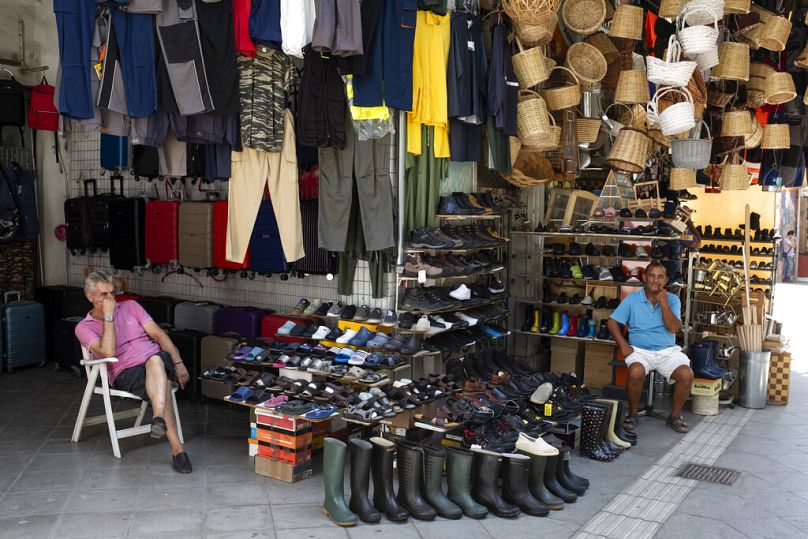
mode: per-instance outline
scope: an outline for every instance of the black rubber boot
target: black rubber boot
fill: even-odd
[[[491,513],[501,517],[515,517],[520,513],[520,509],[504,501],[497,485],[500,473],[502,458],[500,454],[484,450],[473,450],[474,471],[472,489],[472,496],[474,500],[488,508]]]
[[[463,514],[462,508],[452,502],[444,493],[442,487],[444,466],[446,455],[446,450],[425,446],[423,447],[424,461],[424,473],[423,494],[428,504],[434,508],[439,516],[449,519],[460,519]]]
[[[375,437],[370,439],[373,446],[372,470],[374,491],[373,498],[373,504],[377,510],[385,514],[388,519],[395,522],[406,521],[410,514],[398,503],[393,490],[393,455],[395,448],[395,444],[383,438]]]
[[[423,452],[420,445],[404,440],[397,442],[397,470],[399,482],[399,490],[397,496],[397,500],[409,513],[412,517],[421,520],[434,520],[438,513],[426,501],[422,496],[421,487],[423,479]]]
[[[588,479],[578,476],[571,471],[570,464],[570,455],[568,452],[563,455],[563,464],[564,472],[567,478],[574,483],[581,485],[585,489],[589,489],[590,483]]]
[[[560,498],[566,503],[574,503],[577,499],[577,495],[573,492],[568,490],[560,485],[556,478],[556,464],[559,457],[558,455],[554,456],[548,456],[547,459],[544,472],[544,485],[552,494]]]
[[[529,489],[528,481],[530,461],[530,457],[519,454],[503,454],[502,475],[503,483],[502,496],[505,501],[516,506],[524,513],[534,516],[547,516],[550,511],[549,507],[533,497]]]
[[[569,451],[569,449],[565,448],[556,459],[556,478],[559,484],[564,488],[574,493],[579,496],[583,495],[586,491],[586,487],[579,483],[570,480],[565,473],[564,464],[564,458]]]
[[[623,428],[623,422],[625,419],[625,409],[623,401],[617,401],[617,420],[615,426],[615,434],[621,439],[634,445],[637,443],[637,437],[636,433],[627,430]]]
[[[334,523],[340,526],[352,526],[357,524],[359,518],[349,508],[345,502],[344,493],[344,471],[346,444],[339,440],[327,437],[324,441],[324,464],[323,468],[324,490],[324,499],[322,510]]]
[[[564,509],[564,501],[548,491],[544,484],[544,471],[546,464],[546,456],[529,455],[531,460],[530,465],[529,488],[534,498],[535,498],[553,510],[560,510]]]
[[[471,518],[480,519],[489,515],[486,507],[475,502],[471,494],[471,486],[473,454],[470,450],[458,447],[449,447],[446,449],[447,459],[448,496],[450,500],[462,508],[463,514]]]
[[[373,446],[369,442],[359,439],[353,439],[350,444],[350,482],[351,494],[348,507],[359,516],[360,520],[367,523],[378,523],[381,519],[381,514],[371,505],[368,494]]]

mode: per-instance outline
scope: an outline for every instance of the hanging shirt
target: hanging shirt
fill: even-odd
[[[314,0],[281,0],[280,11],[280,21],[283,51],[289,55],[303,59],[303,48],[311,42],[312,38],[315,20],[315,11]]]
[[[494,117],[494,124],[497,129],[508,135],[516,136],[516,117],[519,85],[512,67],[512,50],[507,40],[509,30],[504,22],[500,22],[494,28],[492,38],[492,55],[488,83],[488,113]]]
[[[485,122],[487,91],[488,65],[479,18],[468,13],[456,12],[451,15],[451,42],[449,55],[447,83],[448,97],[448,116],[473,125],[479,125]]]
[[[263,44],[280,49],[282,45],[282,35],[280,23],[281,13],[280,0],[253,0],[249,23],[250,36],[255,43]]]
[[[253,57],[256,53],[256,47],[250,36],[249,25],[250,14],[252,10],[252,0],[232,0],[236,52],[242,55]]]
[[[407,152],[416,155],[421,155],[421,129],[423,125],[434,126],[434,158],[449,158],[447,86],[446,82],[450,40],[451,19],[449,15],[440,16],[428,11],[418,11],[415,35],[412,71],[413,75],[413,94],[412,112],[407,113],[408,125]]]

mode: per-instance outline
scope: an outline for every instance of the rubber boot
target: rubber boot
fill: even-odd
[[[564,501],[550,493],[544,485],[544,472],[547,456],[530,455],[531,462],[530,463],[529,488],[534,498],[535,498],[553,510],[562,510],[564,507]]]
[[[519,454],[503,454],[502,475],[503,483],[502,496],[505,501],[516,506],[524,513],[534,516],[547,516],[550,511],[549,507],[533,497],[529,489],[528,481],[530,461],[530,457]]]
[[[615,432],[619,438],[630,443],[632,446],[637,444],[637,437],[636,433],[628,431],[623,428],[623,422],[625,418],[625,410],[623,401],[617,401],[617,418],[615,426]]]
[[[577,316],[573,315],[569,317],[569,328],[567,332],[567,336],[576,336],[578,327],[578,320]]]
[[[544,471],[544,485],[552,494],[560,498],[566,503],[574,503],[577,499],[577,495],[573,492],[568,490],[560,485],[556,478],[556,470],[558,455],[546,457],[547,459]]]
[[[530,328],[530,332],[534,333],[538,333],[540,329],[540,320],[539,309],[533,309],[532,318],[533,322]]]
[[[629,449],[632,445],[630,443],[623,440],[618,437],[615,432],[615,427],[617,415],[617,401],[611,400],[604,400],[598,399],[599,402],[607,403],[607,407],[608,417],[609,425],[607,433],[610,441],[616,445],[625,449]]]
[[[520,330],[526,332],[530,331],[531,327],[533,323],[533,307],[530,305],[525,305],[525,313],[524,322]]]
[[[597,324],[594,320],[590,320],[592,321],[589,321],[589,336],[590,338],[594,338],[596,336],[597,332]]]
[[[473,453],[468,449],[457,447],[446,447],[447,463],[448,498],[457,505],[462,508],[463,514],[471,518],[478,519],[484,518],[489,514],[486,507],[475,502],[471,494],[471,485]]]
[[[553,313],[553,324],[548,333],[554,335],[558,333],[561,328],[561,314],[557,311]]]
[[[580,476],[578,476],[571,471],[570,464],[570,456],[568,452],[563,454],[563,462],[564,472],[568,479],[569,480],[584,487],[585,489],[589,488],[590,484],[589,480]]]
[[[402,440],[397,443],[397,468],[399,483],[399,490],[397,496],[397,500],[409,513],[413,517],[419,520],[434,520],[438,513],[426,502],[422,495],[421,488],[424,473],[423,460],[424,456],[421,446],[410,441]]]
[[[570,320],[569,316],[567,312],[563,312],[561,316],[561,328],[557,331],[557,335],[561,336],[565,336],[568,334],[570,327]]]
[[[449,519],[460,519],[463,514],[462,509],[450,500],[444,493],[442,489],[443,473],[446,454],[445,450],[425,446],[423,447],[424,459],[424,476],[423,493],[426,500],[437,512],[438,516]]]
[[[564,455],[570,452],[568,448],[564,448],[556,460],[556,479],[561,486],[579,496],[583,495],[587,488],[578,483],[569,480],[564,471]]]
[[[589,325],[587,317],[583,316],[578,319],[578,328],[576,334],[580,337],[586,337],[588,333],[589,329]]]
[[[552,312],[548,309],[544,309],[541,313],[541,322],[540,333],[547,334],[550,330],[552,326],[550,321],[553,319]]]
[[[500,454],[485,450],[473,450],[474,472],[472,491],[472,498],[488,508],[490,512],[499,517],[515,517],[520,513],[520,509],[504,501],[497,485],[500,473],[502,458]]]
[[[340,526],[352,526],[357,524],[359,518],[349,508],[345,501],[344,494],[344,472],[346,444],[339,440],[332,438],[324,438],[324,454],[323,477],[325,495],[322,510],[334,523]]]
[[[398,503],[393,490],[393,455],[396,444],[380,437],[374,437],[369,440],[373,446],[372,464],[373,486],[373,504],[376,509],[384,514],[389,520],[397,522],[406,521],[410,514]]]
[[[349,509],[357,514],[362,521],[368,523],[375,523],[381,521],[381,514],[371,505],[368,494],[373,447],[371,443],[360,439],[353,439],[350,444],[350,482],[351,494],[349,502]]]
[[[610,438],[610,422],[612,414],[612,409],[613,407],[611,402],[595,401],[594,404],[600,406],[604,411],[604,416],[601,427],[601,436],[602,444],[610,451],[618,455],[623,452],[625,448],[612,442]]]

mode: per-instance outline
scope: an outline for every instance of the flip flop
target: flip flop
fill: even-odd
[[[248,404],[256,405],[266,400],[269,394],[268,392],[262,389],[258,389],[256,390],[251,390],[251,394],[246,398],[244,402]]]
[[[304,414],[304,417],[308,419],[325,419],[330,417],[337,412],[337,406],[326,405],[324,406],[319,406],[313,410]]]
[[[277,412],[287,415],[302,415],[316,408],[316,405],[300,400],[294,399],[275,408]]]
[[[228,400],[235,402],[245,402],[246,399],[251,396],[252,392],[249,387],[243,386],[238,388],[235,392],[228,396]]]
[[[284,395],[276,395],[263,403],[263,406],[267,407],[274,408],[281,405],[285,403],[289,400],[288,396]]]

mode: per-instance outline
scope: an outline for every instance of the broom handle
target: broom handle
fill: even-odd
[[[749,264],[750,242],[750,208],[749,204],[745,204],[745,222],[744,235],[743,258],[743,264],[745,280],[744,286],[745,288],[746,304],[748,308],[750,307],[749,286]]]

